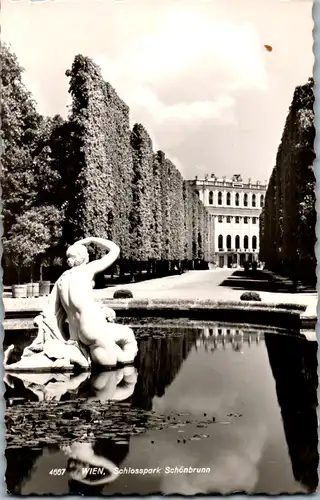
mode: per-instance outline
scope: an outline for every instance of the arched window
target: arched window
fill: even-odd
[[[235,247],[236,249],[240,249],[240,239],[239,235],[236,235],[235,240]]]
[[[222,192],[219,192],[218,195],[218,205],[222,205]]]
[[[240,202],[240,198],[239,193],[236,193],[235,198],[235,205],[238,206],[239,206]]]
[[[246,192],[244,195],[244,206],[248,206],[248,195]]]
[[[252,196],[252,207],[256,207],[256,196],[254,193]]]
[[[230,206],[231,204],[231,194],[229,191],[227,194],[227,205]]]
[[[230,250],[231,248],[231,237],[229,234],[226,239],[226,241],[227,249]]]
[[[244,249],[247,250],[249,245],[248,238],[247,234],[245,237],[244,235]]]
[[[261,195],[260,198],[260,207],[262,208],[264,205],[264,195]]]
[[[223,236],[221,235],[219,235],[218,240],[218,244],[219,250],[222,250],[223,248]]]
[[[253,250],[256,250],[257,246],[257,238],[258,237],[254,236],[252,238],[252,246]]]
[[[213,193],[211,190],[209,193],[209,204],[212,205],[213,203]]]
[[[199,191],[197,190],[195,192],[199,197]]]

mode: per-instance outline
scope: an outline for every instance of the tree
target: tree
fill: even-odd
[[[158,154],[153,154],[153,169],[152,192],[152,215],[153,223],[151,235],[152,246],[153,252],[152,259],[157,263],[162,260],[163,252],[163,242],[162,219],[162,194],[161,171],[161,166]]]
[[[315,281],[315,270],[316,262],[314,248],[316,239],[315,230],[316,215],[315,206],[315,178],[313,164],[315,158],[314,145],[315,134],[314,117],[314,80],[310,78],[307,84],[296,88],[286,121],[274,168],[270,178],[266,195],[265,206],[262,214],[261,235],[261,255],[270,269],[277,270],[294,278],[306,279]]]
[[[129,114],[129,109],[126,105],[117,95],[111,85],[103,80],[99,67],[87,57],[80,55],[75,57],[71,70],[65,72],[70,78],[69,91],[72,97],[72,112],[70,118],[73,137],[73,155],[75,196],[68,208],[69,232],[75,240],[78,236],[94,235],[110,238],[120,246],[122,258],[129,260],[131,256],[130,215],[132,208],[132,181],[133,171],[130,141]]]
[[[132,260],[140,262],[147,262],[153,258],[152,238],[154,227],[154,220],[152,208],[153,198],[153,158],[152,141],[143,126],[139,124],[135,124],[131,136],[131,142],[133,161],[133,171],[134,173],[132,185],[133,199],[131,217],[130,215],[132,244]]]
[[[163,264],[168,268],[169,264],[172,260],[171,229],[172,229],[171,218],[171,209],[170,184],[171,180],[170,175],[170,165],[165,157],[165,153],[159,150],[156,154],[156,160],[155,160],[158,164],[160,174],[161,186],[161,203],[162,225],[162,254],[161,256]]]
[[[18,279],[20,282],[20,271],[22,267],[30,267],[31,271],[31,279],[33,280],[33,274],[34,266],[38,258],[40,258],[40,270],[45,258],[51,255],[61,236],[61,212],[53,206],[44,206],[42,207],[34,207],[19,216],[9,231],[8,236],[3,239],[4,248],[11,261],[18,268]]]
[[[3,151],[2,156],[2,185],[4,228],[5,235],[14,222],[16,217],[29,207],[37,191],[37,186],[33,174],[33,157],[39,133],[42,118],[36,111],[35,103],[22,81],[23,70],[20,66],[16,57],[5,44],[1,44],[0,50],[1,58],[1,83],[2,89],[1,138]]]
[[[184,213],[184,260],[187,262],[191,262],[193,258],[193,193],[192,189],[186,181],[184,181],[183,186]]]
[[[183,179],[180,173],[170,160],[166,160],[167,164],[169,181],[169,194],[170,220],[169,222],[170,226],[170,250],[171,260],[179,263],[183,260],[184,256],[184,214],[183,191]]]

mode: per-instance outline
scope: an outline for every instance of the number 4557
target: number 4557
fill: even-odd
[[[56,469],[51,469],[49,473],[51,475],[64,475],[64,474],[66,470],[65,468],[61,469],[58,469],[54,468]]]

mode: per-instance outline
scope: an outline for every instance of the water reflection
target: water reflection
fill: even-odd
[[[122,436],[121,442],[110,439],[97,439],[94,443],[74,442],[66,446],[52,446],[48,449],[58,457],[59,463],[58,469],[65,469],[68,476],[69,492],[77,494],[97,494],[102,491],[104,485],[115,480],[119,476],[115,472],[129,452],[130,434]],[[83,373],[75,376],[68,374],[18,374],[7,376],[5,381],[10,387],[14,387],[14,383],[18,380],[23,382],[24,386],[30,390],[37,396],[39,401],[60,401],[62,396],[73,391],[82,397],[87,396],[89,401],[104,401],[108,400],[123,401],[129,398],[133,393],[137,380],[137,371],[135,367],[130,366],[122,369],[94,374]],[[6,481],[9,494],[21,494],[21,487],[30,477],[36,466],[38,460],[43,455],[43,450],[34,450],[30,448],[18,449],[19,455],[22,459],[22,466],[17,474],[16,462],[17,456],[17,449],[8,448],[5,453],[7,462]],[[92,473],[92,468],[100,468],[101,474]]]
[[[180,368],[194,346],[201,330],[194,328],[180,328],[177,331],[177,335],[165,339],[152,336],[139,344],[138,360],[137,358],[139,377],[138,375],[137,385],[132,398],[132,405],[147,410],[152,410],[152,401],[155,396],[160,397],[164,395],[166,388],[172,383],[179,372]]]
[[[260,331],[237,328],[229,325],[224,327],[219,324],[211,328],[204,328],[203,331],[195,343],[197,347],[203,346],[206,352],[214,352],[218,349],[232,348],[235,352],[242,352],[243,345],[246,344],[250,347],[252,343],[259,344],[261,339],[263,338]]]
[[[286,439],[291,460],[293,473],[296,480],[307,487],[310,492],[314,492],[318,485],[318,468],[319,460],[318,445],[317,392],[318,386],[317,365],[317,342],[306,342],[299,338],[291,337],[290,342],[283,336],[265,334],[265,340],[272,372],[275,380],[277,396],[281,411]]]
[[[88,399],[90,401],[101,401],[114,400],[121,401],[130,397],[134,390],[137,379],[137,369],[131,365],[118,370],[102,372],[94,374],[86,373],[81,373],[76,375],[68,373],[25,373],[5,374],[4,381],[7,387],[14,391],[17,386],[22,386],[18,382],[22,382],[25,390],[33,393],[38,399],[38,401],[56,401],[74,399],[74,396]],[[7,398],[10,399],[10,392],[8,388],[6,392]]]
[[[138,436],[132,436],[122,426],[116,439],[97,439],[94,443],[76,442],[69,446],[34,449],[6,449],[7,465],[6,478],[9,492],[15,494],[49,493],[62,494],[70,493],[90,495],[139,493],[145,495],[157,492],[187,494],[244,491],[251,493],[267,492],[272,493],[314,491],[318,483],[317,418],[317,344],[298,338],[217,324],[209,328],[177,329],[165,338],[156,334],[140,342],[136,367],[98,374],[64,375],[14,374],[6,379],[7,388],[6,397],[13,397],[16,389],[26,396],[26,391],[39,401],[53,400],[59,401],[83,398],[93,402],[110,400],[125,401],[126,420],[133,409],[154,410],[157,414],[174,415],[175,423],[186,422],[178,426],[161,430],[150,430]],[[196,475],[116,476],[115,467],[121,466],[142,467],[177,466],[212,467],[209,475]],[[48,476],[49,467],[65,467],[68,473],[62,478]],[[89,467],[104,467],[104,477],[83,470]],[[204,415],[209,416],[213,425],[200,429]],[[146,429],[148,416],[141,411],[140,427]],[[22,457],[19,475],[15,474],[18,455]],[[199,434],[207,437],[194,439]],[[181,417],[187,413],[192,417]]]

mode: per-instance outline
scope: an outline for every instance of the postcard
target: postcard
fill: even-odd
[[[315,84],[313,76],[313,2],[309,0],[3,0],[1,60],[2,105],[1,124],[2,167],[4,352],[5,483],[7,496],[116,496],[315,493],[318,489],[317,345],[315,125]]]

